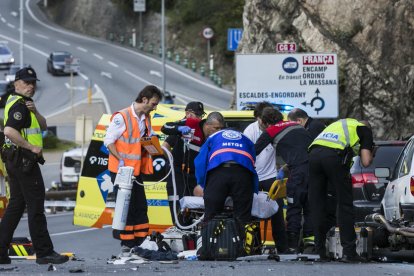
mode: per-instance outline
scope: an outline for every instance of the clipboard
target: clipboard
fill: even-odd
[[[152,136],[150,137],[142,137],[140,140],[140,142],[143,148],[151,155],[163,155],[164,153],[160,145],[159,140],[157,136]]]

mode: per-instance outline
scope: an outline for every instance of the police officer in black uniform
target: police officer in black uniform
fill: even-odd
[[[33,68],[25,67],[16,72],[14,85],[16,90],[8,98],[5,108],[4,123],[5,127],[4,132],[6,139],[2,154],[5,161],[9,179],[10,191],[10,200],[0,226],[0,264],[7,264],[12,263],[7,253],[15,230],[26,208],[27,209],[29,229],[37,259],[37,264],[60,264],[68,261],[68,257],[55,252],[48,232],[46,218],[44,212],[45,188],[41,172],[38,163],[43,163],[42,150],[43,143],[42,138],[42,131],[47,129],[46,119],[39,113],[32,99],[35,92],[37,77]]]

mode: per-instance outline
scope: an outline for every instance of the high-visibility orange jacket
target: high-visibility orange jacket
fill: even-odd
[[[111,118],[111,122],[115,114],[120,113],[123,117],[125,123],[126,129],[119,139],[115,141],[114,145],[115,145],[117,151],[123,160],[124,160],[125,166],[130,166],[134,168],[134,175],[136,176],[142,173],[147,174],[152,174],[153,170],[152,159],[148,152],[142,151],[142,147],[140,142],[141,136],[138,123],[132,113],[133,112],[131,108],[126,108],[113,114]],[[116,157],[111,154],[109,154],[108,170],[117,174],[119,161]],[[151,130],[150,118],[146,117],[145,123],[149,134]]]

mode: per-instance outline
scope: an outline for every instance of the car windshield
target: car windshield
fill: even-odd
[[[71,56],[67,54],[58,54],[53,56],[53,60],[59,62],[64,62],[66,58],[70,58]]]
[[[4,47],[1,47],[0,45],[0,54],[2,55],[6,55],[11,54],[11,53],[8,48]]]

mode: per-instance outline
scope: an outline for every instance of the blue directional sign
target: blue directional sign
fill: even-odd
[[[227,50],[232,51],[236,51],[240,40],[241,40],[242,36],[242,29],[230,28],[229,30],[228,28],[227,45]]]

